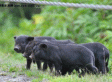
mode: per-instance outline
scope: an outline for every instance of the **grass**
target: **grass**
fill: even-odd
[[[65,76],[55,76],[53,71],[53,73],[50,73],[50,71],[48,68],[47,70],[43,72],[42,70],[37,70],[37,68],[36,64],[32,64],[31,66],[31,70],[26,70],[26,59],[21,56],[23,55],[19,54],[17,54],[13,55],[15,54],[4,53],[0,52],[1,56],[0,54],[0,72],[4,72],[2,71],[6,72],[5,75],[11,75],[13,77],[18,77],[20,75],[24,75],[31,79],[32,82],[38,82],[42,81],[47,82],[99,82],[97,81],[104,82],[112,82],[112,74],[112,70],[110,70],[111,72],[109,72],[109,73],[105,75],[100,75],[102,74],[96,75],[86,74],[84,77],[80,78],[78,76],[78,72],[77,74],[75,70],[71,75],[66,74]],[[109,67],[110,65],[112,63],[109,63]],[[111,62],[110,60],[109,62]]]

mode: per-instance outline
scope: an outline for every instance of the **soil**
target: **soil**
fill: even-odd
[[[14,78],[13,74],[9,75],[6,74],[6,72],[0,72],[0,82],[31,82],[31,79],[24,75],[19,75],[15,77]]]

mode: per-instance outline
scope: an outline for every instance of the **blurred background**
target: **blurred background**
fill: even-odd
[[[37,7],[0,7],[0,53],[9,54],[13,55],[18,53],[16,53],[13,49],[14,47],[14,36],[26,35],[33,36],[50,36],[55,38],[59,40],[69,39],[74,41],[79,44],[81,43],[98,42],[99,42],[105,45],[109,50],[111,56],[112,50],[112,10],[106,10],[98,9],[98,10],[86,8],[81,8],[63,7],[59,6],[37,5]],[[110,5],[112,5],[112,0],[47,0],[45,1],[60,2],[81,3],[88,4]],[[109,61],[109,66],[112,66],[112,63],[110,62]],[[11,3],[14,4],[22,4],[20,3]],[[111,62],[112,60],[112,55],[110,60]],[[0,4],[4,3],[5,2],[0,2]],[[40,0],[38,1],[42,1],[44,0]]]

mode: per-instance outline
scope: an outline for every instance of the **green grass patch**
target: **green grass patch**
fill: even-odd
[[[34,76],[32,77],[37,76],[39,75],[39,72],[37,71],[31,71],[29,70],[24,73],[29,77]]]
[[[48,69],[45,71],[39,70],[38,71],[37,66],[36,64],[32,64],[31,67],[31,69],[30,70],[26,70],[26,59],[21,56],[23,55],[19,54],[17,55],[2,53],[0,51],[1,56],[0,54],[0,61],[3,61],[0,64],[0,72],[5,71],[6,73],[4,74],[9,75],[11,75],[13,77],[18,77],[20,75],[24,75],[31,79],[32,82],[39,82],[43,81],[48,82],[99,82],[97,81],[104,82],[112,82],[112,63],[110,58],[109,64],[109,68],[110,70],[108,74],[104,75],[101,74],[97,75],[87,74],[83,77],[81,78],[77,77],[80,75],[75,71],[75,69],[71,75],[66,74],[65,76],[55,76],[54,70],[53,73],[50,73],[50,70]]]
[[[13,66],[9,68],[9,72],[15,72],[19,71],[19,68],[15,66],[13,68]]]

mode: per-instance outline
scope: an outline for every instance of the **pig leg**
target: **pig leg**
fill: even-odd
[[[43,67],[43,71],[45,71],[47,68],[47,61],[44,61]]]
[[[41,68],[41,61],[36,61],[38,69],[40,70]]]
[[[32,63],[32,59],[27,59],[27,62],[26,69],[30,69],[31,63]]]

